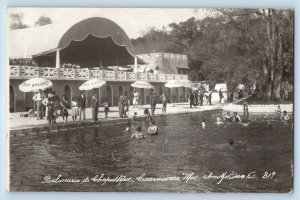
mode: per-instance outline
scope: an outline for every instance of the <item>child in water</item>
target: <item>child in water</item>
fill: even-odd
[[[204,118],[201,124],[203,129],[206,128],[206,120]]]
[[[233,147],[234,145],[234,141],[232,139],[228,139],[227,144],[228,146]]]
[[[230,113],[231,112],[227,112],[227,113],[224,118],[227,122],[232,121],[232,119]]]
[[[218,116],[217,119],[216,124],[219,125],[220,125],[224,124],[221,120],[220,116],[219,118]]]
[[[155,121],[151,121],[151,124],[148,129],[148,135],[157,135],[158,133],[158,128],[155,124]]]
[[[277,108],[275,111],[275,114],[279,119],[281,115],[281,109],[279,104]]]
[[[241,118],[240,117],[237,113],[238,112],[234,112],[234,115],[232,121],[237,122],[241,122]]]
[[[287,111],[284,110],[283,112],[283,116],[281,117],[281,121],[285,122],[289,122],[290,119],[288,115],[287,116]]]
[[[142,128],[141,127],[137,127],[136,130],[136,132],[132,134],[131,139],[136,138],[137,139],[141,139],[145,138],[144,134],[141,132]]]
[[[131,129],[131,125],[132,125],[130,121],[128,121],[126,127],[125,132],[129,132]]]

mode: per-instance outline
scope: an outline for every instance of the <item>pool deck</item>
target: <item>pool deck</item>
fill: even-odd
[[[86,109],[86,114],[87,120],[78,121],[74,124],[70,115],[68,118],[68,123],[66,124],[63,123],[62,117],[59,117],[56,122],[58,124],[49,126],[46,119],[38,120],[34,117],[20,117],[20,115],[25,113],[9,113],[9,129],[11,134],[18,135],[23,135],[40,133],[45,132],[56,132],[59,130],[66,130],[94,126],[96,127],[102,124],[110,124],[123,123],[128,121],[128,118],[119,118],[118,107],[110,107],[110,111],[108,114],[108,118],[105,118],[104,113],[104,108],[100,106],[98,116],[98,121],[96,122],[92,121],[91,116],[91,109],[89,108]],[[162,104],[157,104],[155,112],[155,117],[166,117],[172,115],[178,115],[205,111],[216,110],[222,109],[223,104],[219,104],[200,106],[190,108],[189,103],[178,103],[174,104],[167,104],[167,114],[162,114]],[[150,105],[144,105],[143,108],[133,108],[133,106],[130,106],[129,111],[129,116],[132,116],[135,111],[139,117],[143,115],[143,109],[148,108],[150,111]]]

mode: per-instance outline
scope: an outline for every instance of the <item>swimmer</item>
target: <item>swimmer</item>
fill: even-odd
[[[133,119],[135,122],[137,118],[137,112],[134,112]]]
[[[136,139],[140,139],[145,138],[144,134],[141,132],[142,128],[141,127],[137,127],[136,130],[136,132],[132,134],[131,139],[136,138]]]
[[[251,123],[246,120],[242,121],[244,122],[240,122],[241,125],[245,127],[248,127],[250,124]]]
[[[219,125],[220,125],[224,124],[221,120],[220,116],[219,118],[218,116],[217,119],[216,124]]]
[[[241,118],[240,117],[237,113],[238,112],[234,112],[234,115],[232,121],[237,122],[241,122]]]
[[[230,112],[227,112],[227,113],[224,118],[226,120],[224,121],[230,122],[228,121],[232,121],[232,116],[231,118]]]
[[[144,111],[144,115],[146,118],[147,119],[150,121],[152,121],[153,120],[147,107],[146,109],[145,107]]]
[[[148,134],[151,135],[157,135],[158,133],[158,128],[155,124],[155,121],[151,121],[151,124],[148,129]]]
[[[202,128],[206,128],[206,120],[204,118],[201,124],[202,126]]]
[[[125,131],[125,132],[129,132],[131,129],[132,124],[130,123],[132,122],[128,121],[127,124]]]
[[[228,139],[227,144],[227,145],[232,147],[233,145],[234,147],[234,141],[232,139]]]
[[[281,117],[281,121],[284,122],[289,122],[290,120],[289,116],[287,115],[287,111],[284,110],[283,112],[283,116]]]

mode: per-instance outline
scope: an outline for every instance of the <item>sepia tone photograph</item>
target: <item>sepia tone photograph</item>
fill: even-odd
[[[87,8],[9,7],[7,11],[7,79],[8,97],[6,142],[7,146],[6,171],[6,181],[7,191],[16,192],[52,191],[57,192],[148,192],[199,193],[218,192],[293,193],[294,137],[294,10],[274,8],[204,8]]]

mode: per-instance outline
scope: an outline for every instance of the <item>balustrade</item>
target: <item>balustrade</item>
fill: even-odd
[[[118,71],[94,70],[90,70],[86,68],[79,69],[61,68],[40,67],[24,66],[10,65],[10,77],[14,79],[18,79],[38,77],[43,77],[48,79],[61,80],[76,79],[83,80],[87,80],[91,78],[97,78],[106,80],[117,81],[130,81],[143,80],[153,82],[157,81],[160,82],[166,82],[170,80],[176,80],[187,79],[187,75],[173,74],[165,74],[157,73],[159,74],[149,73],[138,73]]]

